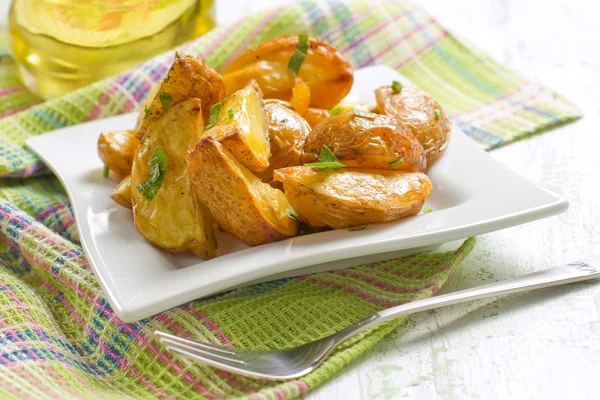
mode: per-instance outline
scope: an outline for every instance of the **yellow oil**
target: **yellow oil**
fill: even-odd
[[[45,98],[56,97],[103,78],[114,75],[172,48],[213,28],[214,24],[214,13],[213,0],[14,0],[10,10],[9,21],[12,47],[24,81],[31,90]]]

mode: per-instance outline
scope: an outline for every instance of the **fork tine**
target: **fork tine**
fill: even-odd
[[[243,365],[246,363],[242,360],[226,356],[217,353],[194,346],[190,346],[186,344],[171,340],[167,338],[160,339],[160,341],[167,344],[166,349],[176,349],[178,350],[183,349],[188,353],[196,355],[200,357],[210,357],[222,362],[227,362],[234,363],[239,365]]]
[[[251,374],[243,369],[243,366],[234,365],[202,355],[195,352],[191,352],[176,346],[168,345],[165,350],[178,353],[183,356],[202,363],[212,367],[236,373],[246,375]]]
[[[220,346],[203,343],[181,337],[157,330],[153,333],[158,336],[160,341],[168,341],[174,344],[183,344],[208,351],[214,351],[225,354],[232,355],[237,354],[233,350]]]

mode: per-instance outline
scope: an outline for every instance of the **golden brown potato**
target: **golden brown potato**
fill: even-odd
[[[146,97],[142,103],[138,111],[138,115],[136,121],[136,127],[140,127],[148,111],[152,101],[159,91],[162,83],[162,79],[161,81],[157,82],[148,93]]]
[[[216,246],[213,229],[213,222],[208,213],[195,198],[192,191],[185,160],[186,154],[200,138],[204,125],[202,115],[201,101],[196,98],[189,98],[170,107],[149,127],[134,159],[131,181],[132,188],[131,195],[135,225],[140,233],[150,242],[162,249],[171,252],[190,251],[205,259],[216,256]],[[165,152],[167,165],[161,170],[155,162],[160,148]],[[154,197],[149,199],[149,192],[142,186],[149,181],[154,183],[151,188],[156,190]],[[156,170],[150,175],[151,168]],[[159,176],[163,178],[161,185],[160,181]]]
[[[122,180],[117,186],[113,192],[110,196],[115,202],[124,207],[130,209],[132,208],[131,197],[131,176],[128,176]]]
[[[295,80],[295,84],[292,90],[292,95],[290,103],[293,108],[299,115],[304,116],[307,112],[309,108],[311,96],[310,89],[308,85],[298,76]]]
[[[193,56],[176,53],[174,62],[149,105],[144,117],[136,126],[136,136],[141,139],[152,122],[156,120],[163,112],[164,108],[189,98],[199,98],[202,103],[204,121],[208,121],[210,107],[221,100],[225,94],[225,87],[222,77],[212,69],[204,64],[200,58]]]
[[[376,113],[377,111],[377,107],[368,105],[369,104],[355,103],[343,103],[343,102],[339,104],[334,108],[340,107],[343,111],[349,111],[356,110],[361,112],[370,113]]]
[[[384,114],[397,118],[405,124],[422,145],[425,151],[429,165],[438,158],[446,147],[448,142],[448,138],[451,128],[451,122],[442,108],[436,100],[418,88],[405,85],[399,92],[394,92],[389,85],[375,90],[376,99],[379,111]]]
[[[258,86],[255,81],[251,81],[242,89],[229,96],[223,103],[221,111],[215,125],[204,133],[203,137],[212,137],[223,144],[235,157],[239,161],[252,171],[262,171],[268,167],[270,153],[269,144],[267,139],[268,127],[266,116],[263,107],[262,95]]]
[[[329,117],[329,110],[311,107],[307,109],[305,113],[300,115],[308,122],[310,127],[314,129],[317,125],[327,118]],[[365,112],[371,112],[375,113],[377,111],[376,107],[371,106],[364,104],[359,104],[341,103],[332,109],[339,107],[342,107],[344,111],[348,111],[355,110]],[[295,111],[295,107],[290,102],[277,99],[266,99],[264,102],[265,105],[272,103],[276,103]]]
[[[280,169],[274,172],[274,179],[283,182],[286,196],[292,206],[304,222],[313,228],[328,227],[336,229],[390,221],[419,213],[425,200],[430,196],[432,186],[428,177],[424,173],[386,170],[346,168],[317,170],[309,167],[300,166]]]
[[[424,172],[426,166],[426,160],[423,148],[416,138],[412,135],[402,123],[395,118],[387,116],[372,114],[372,117],[366,117],[347,111],[328,118],[315,127],[308,136],[303,150],[302,163],[311,163],[317,161],[323,145],[327,146],[341,162],[348,166],[370,168],[389,169]]]
[[[122,178],[130,175],[132,166],[133,158],[140,141],[134,135],[134,131],[130,130],[123,130],[121,131],[111,131],[101,133],[98,139],[98,153],[100,158],[106,166]]]
[[[187,162],[190,177],[195,194],[211,213],[214,219],[222,228],[250,246],[254,246],[276,241],[295,236],[298,228],[298,222],[288,217],[287,212],[290,205],[283,192],[263,182],[233,157],[227,149],[211,137],[207,137],[200,140],[192,151],[188,153]]]
[[[313,129],[320,123],[324,120],[329,117],[328,110],[316,108],[309,108],[304,116],[304,117],[311,127]]]
[[[303,116],[309,124],[313,129],[320,123],[324,120],[329,117],[329,110],[322,109],[316,108],[309,108]],[[377,112],[376,107],[371,106],[364,104],[341,103],[336,106],[332,108],[335,109],[341,107],[345,111],[357,110],[357,111],[373,113]]]
[[[256,174],[259,177],[265,182],[272,182],[273,170],[285,167],[300,165],[300,159],[306,138],[310,132],[310,127],[306,121],[298,114],[284,105],[278,102],[270,102],[264,105],[269,127],[268,136],[271,152],[268,169]]]
[[[265,98],[275,98],[290,101],[295,81],[294,76],[288,68],[288,63],[298,46],[299,40],[298,36],[284,36],[269,40],[248,51],[236,59],[224,68],[222,72],[227,95],[245,86],[248,81],[255,78],[264,93]],[[326,109],[331,108],[341,101],[350,90],[353,82],[353,74],[352,67],[334,47],[319,39],[309,38],[309,49],[297,75],[309,86],[311,94],[311,107]]]

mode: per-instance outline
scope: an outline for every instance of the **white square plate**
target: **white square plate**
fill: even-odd
[[[39,156],[61,180],[67,191],[72,204],[84,250],[116,314],[124,321],[130,322],[144,318],[192,300],[248,284],[312,272],[342,268],[368,262],[380,261],[426,249],[442,243],[513,226],[562,212],[567,209],[567,202],[559,196],[541,188],[499,163],[459,130],[454,127],[447,151],[428,172],[435,187],[426,205],[434,211],[387,224],[373,225],[362,231],[336,230],[309,235],[251,248],[245,246],[231,236],[216,230],[220,257],[204,262],[190,254],[168,254],[147,243],[138,233],[133,225],[131,211],[115,204],[109,197],[116,183],[115,179],[102,178],[103,165],[97,156],[96,145],[99,132],[132,128],[135,124],[136,114],[129,114],[78,125],[27,139],[27,146]],[[389,67],[375,66],[356,71],[354,87],[346,100],[374,104],[373,90],[394,80],[408,81]]]

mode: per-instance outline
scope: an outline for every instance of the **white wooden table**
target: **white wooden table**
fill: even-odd
[[[582,108],[586,117],[578,122],[492,152],[493,156],[535,181],[570,200],[570,210],[559,216],[479,237],[477,247],[449,280],[443,291],[454,291],[510,277],[576,259],[600,259],[600,30],[598,20],[599,7],[592,0],[416,0],[450,29],[459,33],[506,65],[534,80],[552,87]],[[600,284],[577,284],[496,300],[482,301],[415,315],[407,326],[383,341],[327,384],[307,397],[312,400],[353,399],[467,399],[596,399],[600,397]],[[282,2],[275,0],[220,0],[221,23],[231,22],[239,16]],[[8,2],[0,0],[0,17]]]

